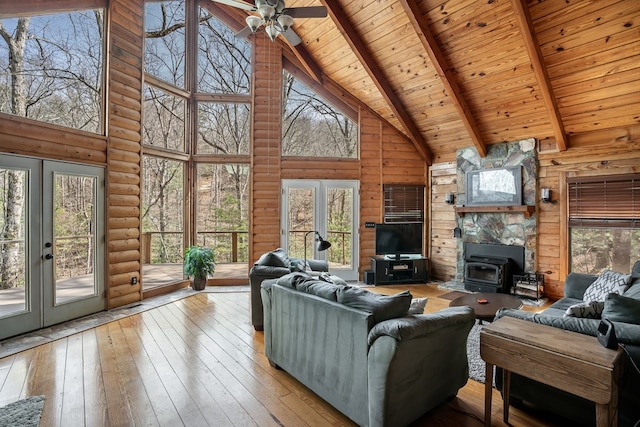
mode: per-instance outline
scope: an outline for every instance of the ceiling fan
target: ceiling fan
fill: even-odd
[[[299,44],[301,40],[291,27],[295,18],[318,18],[327,17],[327,9],[323,6],[316,6],[287,8],[285,4],[284,0],[255,0],[255,4],[251,4],[240,0],[213,0],[213,1],[253,12],[258,12],[259,15],[249,15],[246,19],[247,27],[236,34],[236,37],[243,38],[247,37],[251,33],[256,33],[264,24],[264,29],[268,37],[274,41],[280,33],[292,46]]]

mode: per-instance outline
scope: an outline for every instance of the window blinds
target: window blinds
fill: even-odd
[[[588,227],[609,227],[640,228],[640,174],[567,178],[569,213],[569,226]]]
[[[425,187],[417,185],[384,185],[384,223],[401,222],[424,222],[424,193]]]

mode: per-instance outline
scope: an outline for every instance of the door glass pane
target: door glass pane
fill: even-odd
[[[95,215],[97,178],[93,176],[74,175],[61,173],[54,173],[54,186],[53,203],[54,215],[53,220],[54,230],[53,253],[55,264],[55,306],[74,300],[96,295],[95,262],[96,241],[95,236],[96,228]]]
[[[287,252],[290,257],[305,258],[305,251],[304,242],[306,233],[314,230],[314,212],[315,188],[288,188],[288,210],[287,215],[288,219],[287,224],[288,235],[287,242]],[[314,258],[314,244],[315,240],[313,235],[309,235],[306,240],[306,254],[309,259]]]
[[[328,224],[327,239],[332,245],[329,251],[329,259],[332,269],[351,268],[352,264],[352,237],[353,209],[352,205],[353,197],[353,189],[349,188],[327,188],[326,194],[327,200],[327,214]]]
[[[19,170],[0,169],[0,228],[1,232],[0,237],[0,317],[7,317],[27,310],[27,287],[28,281],[26,265],[26,235],[27,195],[26,191],[27,185],[27,172]]]

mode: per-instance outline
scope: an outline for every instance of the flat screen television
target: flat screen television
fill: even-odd
[[[415,222],[413,223],[376,223],[375,234],[376,255],[384,255],[389,258],[409,258],[413,255],[422,255],[423,243],[422,223]]]

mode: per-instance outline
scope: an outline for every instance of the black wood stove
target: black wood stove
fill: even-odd
[[[485,244],[479,244],[465,243],[464,281],[465,289],[470,291],[479,292],[502,293],[509,293],[513,283],[513,274],[521,274],[524,269],[524,247],[520,246]]]

